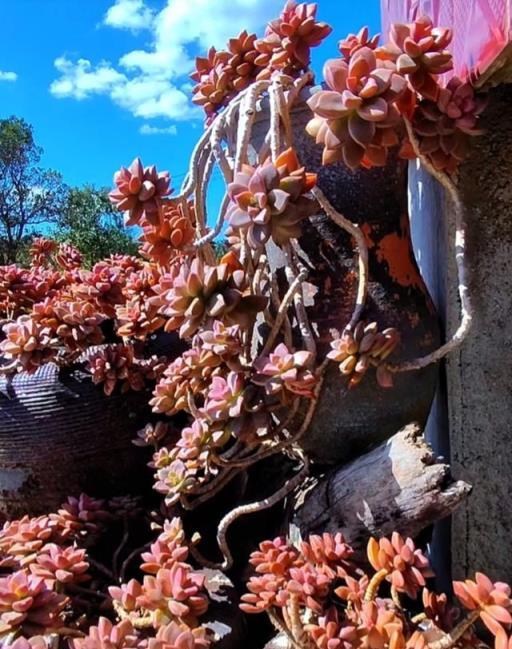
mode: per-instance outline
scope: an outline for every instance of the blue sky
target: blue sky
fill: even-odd
[[[195,55],[206,50],[210,43],[221,47],[228,36],[236,35],[242,26],[261,34],[266,21],[278,15],[283,4],[282,0],[0,0],[2,35],[0,42],[0,119],[13,114],[22,117],[34,126],[36,140],[45,150],[43,165],[60,171],[69,185],[91,184],[110,187],[113,172],[139,154],[145,164],[156,164],[161,170],[168,169],[179,187],[192,148],[202,129],[202,120],[189,101],[190,84],[187,78]],[[379,0],[319,0],[318,17],[334,26],[334,32],[314,53],[313,66],[319,72],[324,59],[337,56],[336,42],[341,38],[367,24],[373,34],[380,29]]]

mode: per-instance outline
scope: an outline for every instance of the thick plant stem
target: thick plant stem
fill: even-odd
[[[463,620],[450,632],[437,641],[427,645],[428,649],[448,649],[456,644],[460,639],[477,620],[480,614],[480,610],[478,609],[471,612],[469,616]]]
[[[287,313],[287,311],[295,295],[301,288],[302,283],[305,279],[307,274],[306,271],[301,271],[298,276],[294,278],[287,291],[279,307],[272,329],[267,338],[265,345],[260,354],[261,356],[265,356],[271,350],[275,340],[282,326]]]
[[[420,151],[419,145],[409,120],[405,119],[405,123],[410,141],[415,153],[425,168],[447,191],[454,206],[455,214],[455,255],[458,278],[458,290],[461,306],[461,316],[459,326],[449,341],[431,353],[425,356],[395,364],[390,364],[386,366],[391,372],[401,372],[417,370],[439,361],[448,354],[456,350],[463,342],[470,331],[473,313],[468,284],[468,276],[465,257],[466,247],[466,225],[464,213],[464,207],[460,195],[456,186],[446,173],[438,171]]]
[[[364,601],[374,601],[377,595],[380,586],[389,573],[387,569],[381,569],[373,576],[370,582],[367,587],[364,597]]]
[[[276,504],[283,499],[303,482],[309,472],[309,460],[304,456],[303,463],[303,467],[293,478],[289,480],[276,492],[273,495],[259,501],[240,506],[228,513],[221,521],[218,528],[217,537],[218,546],[224,558],[220,563],[210,561],[205,558],[197,551],[194,552],[194,557],[205,567],[221,570],[229,570],[233,565],[233,557],[230,549],[227,543],[227,533],[229,528],[239,517],[268,509]]]

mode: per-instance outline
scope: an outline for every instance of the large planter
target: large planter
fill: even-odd
[[[312,114],[304,102],[292,112],[294,143],[300,159],[309,171],[318,172],[318,185],[335,208],[362,228],[368,244],[370,281],[367,303],[363,316],[366,321],[377,321],[381,328],[396,327],[401,335],[401,345],[390,360],[409,359],[424,355],[439,344],[439,328],[437,314],[418,269],[411,244],[407,203],[407,163],[392,154],[386,167],[352,172],[340,162],[326,167],[321,165],[321,149],[304,130]],[[321,398],[313,421],[301,443],[311,457],[322,463],[340,463],[356,455],[366,448],[388,438],[408,423],[416,420],[422,427],[429,412],[435,388],[437,371],[434,365],[422,371],[396,375],[393,389],[383,389],[377,385],[374,371],[370,370],[357,388],[347,389],[347,379],[340,375],[337,365],[333,362],[327,372]],[[309,274],[308,281],[318,289],[308,313],[318,333],[318,349],[322,357],[330,348],[331,328],[342,331],[351,318],[357,290],[357,256],[352,238],[321,212],[305,223],[299,244],[308,260]],[[260,140],[268,121],[263,113],[255,131],[256,140]]]
[[[150,481],[150,473],[145,465],[146,454],[131,443],[138,429],[148,422],[148,394],[131,392],[106,397],[100,386],[93,385],[90,376],[79,368],[60,370],[53,364],[47,364],[32,375],[23,373],[15,376],[10,384],[5,377],[0,377],[0,513],[10,518],[27,513],[36,514],[52,511],[70,495],[77,495],[82,492],[102,497],[137,492]]]

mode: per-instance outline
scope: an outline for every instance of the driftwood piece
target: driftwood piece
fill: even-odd
[[[355,548],[363,548],[369,536],[389,535],[394,529],[404,535],[414,537],[430,524],[449,515],[471,491],[471,486],[463,481],[453,481],[449,466],[439,461],[423,438],[419,427],[413,424],[405,427],[390,439],[352,462],[336,469],[300,495],[296,503],[296,510],[293,523],[300,531],[302,538],[312,533],[341,531]]]

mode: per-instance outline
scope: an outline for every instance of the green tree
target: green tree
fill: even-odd
[[[135,254],[138,246],[123,225],[122,215],[114,209],[108,198],[108,190],[87,185],[82,188],[73,188],[69,190],[66,201],[59,216],[56,234],[56,238],[61,241],[66,241],[78,248],[83,255],[86,265],[91,266],[97,261],[112,254]]]
[[[32,127],[22,119],[13,116],[7,119],[0,120],[0,263],[4,264],[16,261],[26,244],[30,234],[36,231],[39,225],[55,223],[66,200],[67,190],[60,174],[56,171],[42,169],[39,164],[43,150],[35,144]]]

